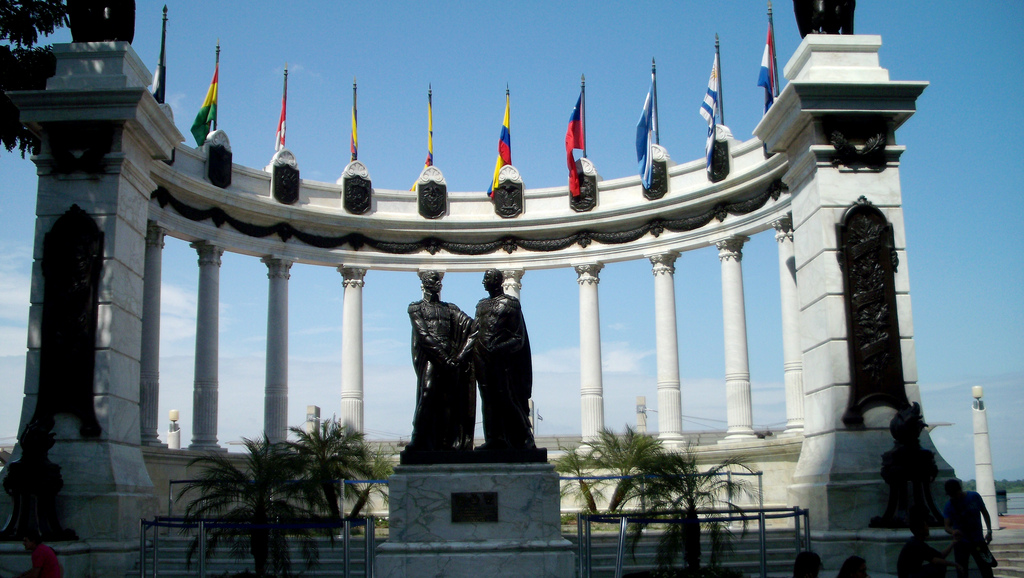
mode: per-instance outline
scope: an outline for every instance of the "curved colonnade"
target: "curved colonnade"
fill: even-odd
[[[217,449],[217,370],[220,255],[226,251],[255,256],[267,264],[269,281],[265,430],[273,441],[287,436],[287,301],[289,269],[296,262],[337,268],[343,277],[344,299],[341,363],[341,417],[349,426],[363,430],[362,293],[364,274],[371,269],[415,271],[480,271],[495,267],[506,273],[505,291],[518,296],[524,272],[531,269],[574,267],[578,276],[580,301],[581,401],[583,439],[592,439],[604,426],[598,295],[599,272],[605,263],[650,258],[655,279],[659,436],[668,443],[682,441],[682,426],[673,265],[681,252],[717,245],[722,263],[728,437],[753,438],[741,265],[742,247],[750,235],[776,229],[782,279],[788,433],[802,431],[802,390],[789,197],[780,177],[788,170],[784,154],[766,157],[759,139],[740,142],[729,139],[730,175],[718,183],[709,183],[703,159],[677,165],[667,162],[667,192],[660,199],[646,199],[638,176],[598,182],[596,206],[587,212],[570,209],[568,187],[523,190],[522,213],[512,219],[497,216],[492,200],[481,193],[449,193],[442,217],[430,220],[417,214],[417,192],[376,189],[365,214],[354,214],[344,209],[342,178],[338,184],[301,181],[297,203],[286,206],[273,198],[271,172],[232,164],[230,185],[221,189],[207,178],[209,145],[199,149],[179,145],[172,164],[153,163],[150,177],[158,186],[150,201],[144,300],[141,388],[142,443],[158,446],[160,248],[165,234],[190,243],[199,255],[200,272],[197,323],[193,437],[190,449]],[[355,162],[343,174],[367,170]]]

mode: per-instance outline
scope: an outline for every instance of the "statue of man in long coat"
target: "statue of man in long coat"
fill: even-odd
[[[423,300],[411,303],[408,310],[412,326],[412,359],[417,378],[417,397],[411,441],[407,449],[413,451],[439,451],[472,450],[476,411],[476,398],[470,354],[473,321],[454,304],[440,301],[441,275],[434,270],[421,273]]]

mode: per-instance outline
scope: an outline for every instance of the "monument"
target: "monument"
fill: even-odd
[[[495,268],[484,273],[483,285],[489,296],[480,300],[472,320],[455,305],[440,301],[441,275],[434,270],[420,273],[424,298],[408,306],[412,328],[412,358],[417,377],[416,403],[412,440],[401,454],[401,462],[389,481],[389,541],[378,547],[377,570],[383,576],[571,576],[575,569],[573,545],[561,536],[559,480],[553,466],[547,463],[546,450],[536,448],[528,419],[528,407],[532,389],[532,363],[526,325],[518,298],[503,292],[503,274]],[[473,449],[477,386],[483,411],[484,444]]]

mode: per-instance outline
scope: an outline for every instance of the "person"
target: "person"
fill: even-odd
[[[476,411],[476,395],[470,358],[473,321],[455,305],[440,301],[441,275],[434,270],[421,273],[423,300],[411,303],[408,310],[412,326],[412,357],[417,380],[417,397],[412,436],[408,449],[412,451],[439,451],[472,450]]]
[[[793,578],[817,578],[822,566],[820,556],[814,552],[810,551],[803,551],[798,554],[794,562],[793,574]]]
[[[954,546],[953,541],[941,552],[929,545],[926,541],[929,536],[928,513],[922,505],[915,505],[910,509],[908,524],[913,535],[900,551],[897,563],[897,572],[898,578],[941,578],[945,576],[947,566],[953,566],[959,568],[955,562],[951,562],[946,559]]]
[[[870,578],[867,572],[866,561],[858,556],[850,556],[843,563],[836,578]]]
[[[505,294],[502,289],[503,275],[498,269],[491,269],[485,272],[483,284],[489,295],[478,302],[475,319],[474,354],[475,374],[480,393],[485,443],[477,450],[527,450],[536,448],[529,422],[529,400],[532,394],[532,364],[529,339],[519,299]]]
[[[42,543],[42,539],[37,531],[28,529],[23,538],[23,545],[26,551],[31,553],[32,568],[15,578],[62,578],[61,569],[54,550],[47,545]]]
[[[992,526],[990,516],[980,495],[973,491],[964,491],[960,480],[953,478],[946,481],[944,487],[949,500],[945,506],[943,513],[946,532],[952,535],[955,541],[953,549],[955,562],[958,566],[957,574],[959,578],[966,578],[969,557],[973,557],[983,578],[993,578],[992,569],[996,562],[986,546],[992,539]],[[981,518],[984,518],[988,533],[982,534]]]

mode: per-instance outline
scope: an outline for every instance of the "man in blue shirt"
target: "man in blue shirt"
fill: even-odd
[[[963,490],[960,480],[953,478],[945,482],[945,491],[949,498],[943,512],[946,532],[954,537],[954,558],[957,565],[958,578],[967,578],[968,557],[973,557],[983,578],[993,578],[992,566],[996,565],[987,545],[992,539],[992,530],[991,519],[980,495],[976,492]],[[984,518],[987,528],[987,534],[982,532],[981,518]]]

